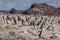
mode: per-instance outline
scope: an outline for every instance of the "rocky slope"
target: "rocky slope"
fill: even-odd
[[[37,14],[50,15],[60,15],[60,8],[56,8],[52,6],[45,3],[36,3],[32,4],[30,8],[24,11],[23,14]]]
[[[0,14],[0,40],[60,40],[60,16],[45,16],[40,14],[38,15],[31,15],[17,14]]]

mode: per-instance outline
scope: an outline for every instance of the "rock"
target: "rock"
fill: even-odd
[[[12,8],[9,13],[13,14],[17,13],[18,14],[22,14],[24,12],[20,10],[16,10],[15,8]]]
[[[14,8],[13,7],[10,11],[10,13],[17,13],[16,9]]]
[[[38,14],[49,15],[58,15],[58,12],[59,10],[56,8],[45,3],[41,3],[39,4],[36,3],[32,4],[30,8],[24,11],[23,14]],[[57,13],[57,14],[56,14],[56,13]]]

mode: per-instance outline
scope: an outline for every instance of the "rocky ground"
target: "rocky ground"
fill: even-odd
[[[60,40],[60,16],[46,16],[39,14],[41,15],[31,15],[17,14],[0,14],[0,40]]]

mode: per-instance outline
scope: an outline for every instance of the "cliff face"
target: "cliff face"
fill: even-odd
[[[0,40],[60,40],[60,27],[59,29],[60,25],[60,17],[56,16],[46,16],[39,14],[41,15],[31,15],[17,14],[0,14]]]

